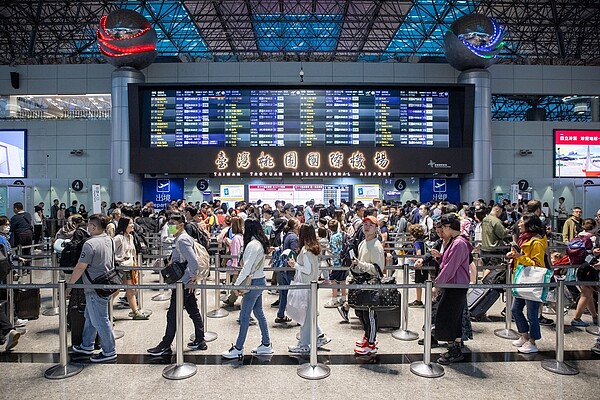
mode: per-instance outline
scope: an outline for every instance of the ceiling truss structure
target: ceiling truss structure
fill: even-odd
[[[96,45],[96,32],[100,17],[118,8],[136,9],[146,15],[159,33],[159,61],[193,62],[204,61],[352,61],[444,62],[441,33],[445,32],[451,22],[447,16],[458,16],[472,10],[494,18],[507,28],[506,48],[500,55],[500,63],[556,65],[600,65],[600,0],[437,0],[402,0],[398,1],[364,0],[128,0],[119,1],[98,0],[4,0],[0,5],[0,65],[104,63]],[[393,40],[411,30],[410,46],[396,46]]]

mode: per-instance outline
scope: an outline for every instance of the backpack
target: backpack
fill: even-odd
[[[70,241],[64,241],[59,264],[62,270],[66,273],[71,273],[79,261],[84,243],[91,237],[86,230],[79,226],[74,233]]]
[[[350,256],[350,250],[353,250],[355,257],[358,257],[358,246],[365,238],[363,229],[362,228],[362,221],[355,231],[353,235],[345,235],[343,239],[342,251],[340,255],[340,262],[342,267],[348,267],[352,264],[352,260]]]
[[[186,222],[185,226],[185,230],[190,236],[207,249],[210,247],[210,240],[207,234],[196,225],[198,224],[191,222]]]
[[[578,236],[574,238],[574,239],[567,243],[567,249],[566,253],[572,265],[579,265],[584,263],[587,255],[587,250],[592,248],[590,237],[584,236]]]
[[[0,241],[0,280],[4,280],[12,268],[12,265],[10,260],[10,256],[8,252],[8,243],[4,243],[5,241],[4,239]]]
[[[279,219],[274,221],[275,227],[276,228],[271,231],[271,233],[269,237],[269,243],[271,247],[280,247],[282,244],[282,239],[281,234],[287,224],[287,220],[283,219]]]
[[[145,238],[142,234],[138,233],[135,229],[132,232],[132,233],[134,244],[136,251],[137,254],[148,254],[148,244]]]
[[[271,267],[276,268],[284,267],[283,266],[284,262],[283,261],[282,253],[283,251],[282,246],[279,246],[272,252]]]
[[[205,247],[196,241],[194,241],[194,248],[193,248],[197,263],[198,263],[198,274],[201,279],[205,279],[210,273],[210,257],[206,247]]]

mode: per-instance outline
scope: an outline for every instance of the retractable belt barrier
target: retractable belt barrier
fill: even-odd
[[[318,312],[318,289],[342,288],[363,289],[396,289],[425,288],[425,343],[423,361],[411,364],[411,371],[417,375],[425,377],[443,376],[443,369],[435,363],[431,363],[431,313],[432,301],[431,290],[433,283],[429,280],[424,284],[386,284],[366,285],[320,284],[314,281],[303,285],[280,285],[280,289],[295,290],[310,290],[312,315],[311,326],[311,346],[310,362],[299,367],[297,374],[306,379],[321,379],[330,375],[330,368],[318,362],[317,356],[316,335]],[[196,366],[184,362],[182,350],[183,346],[183,289],[217,290],[221,289],[232,290],[267,290],[273,287],[269,285],[243,285],[245,286],[205,284],[204,280],[201,284],[194,283],[184,286],[181,281],[174,285],[160,284],[119,285],[73,284],[68,288],[101,289],[155,289],[159,287],[166,289],[177,289],[177,326],[176,330],[177,348],[176,363],[165,368],[162,375],[168,379],[182,379],[192,376],[196,373]],[[52,379],[60,379],[75,375],[81,371],[82,366],[68,362],[67,351],[66,310],[66,282],[62,280],[57,284],[38,284],[10,283],[0,284],[0,288],[14,289],[18,288],[35,289],[58,289],[60,363],[45,372],[45,377]],[[558,282],[521,284],[440,284],[434,286],[440,288],[478,288],[510,290],[517,287],[538,287],[557,288],[557,306],[560,311],[564,304],[564,293],[566,285],[581,286],[600,286],[600,282],[592,281],[581,281],[567,282],[558,279]],[[543,368],[554,373],[571,375],[579,373],[577,369],[564,361],[564,314],[561,311],[557,314],[556,333],[556,359],[542,361]]]

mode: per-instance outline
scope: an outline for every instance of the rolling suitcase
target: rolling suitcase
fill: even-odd
[[[85,316],[84,316],[86,304],[85,294],[83,289],[72,289],[71,294],[69,299],[67,321],[70,328],[71,336],[71,345],[81,345],[83,332],[85,321]],[[95,349],[100,349],[99,344],[100,342],[98,334],[96,337]]]
[[[496,290],[490,289],[482,289],[477,288],[473,289],[469,289],[467,295],[467,303],[470,314],[472,318],[476,319],[480,319],[485,316],[486,313],[498,299],[500,297],[500,293]]]
[[[22,319],[35,319],[39,318],[41,302],[40,297],[40,289],[14,289],[14,303],[16,317]]]
[[[376,311],[377,319],[377,324],[379,329],[400,329],[400,323],[401,309],[402,308],[398,307],[392,310],[386,310]]]

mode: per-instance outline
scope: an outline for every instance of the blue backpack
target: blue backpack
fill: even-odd
[[[283,267],[284,261],[282,256],[282,252],[283,252],[282,246],[280,246],[274,250],[272,254],[271,266],[274,268],[278,268]]]

